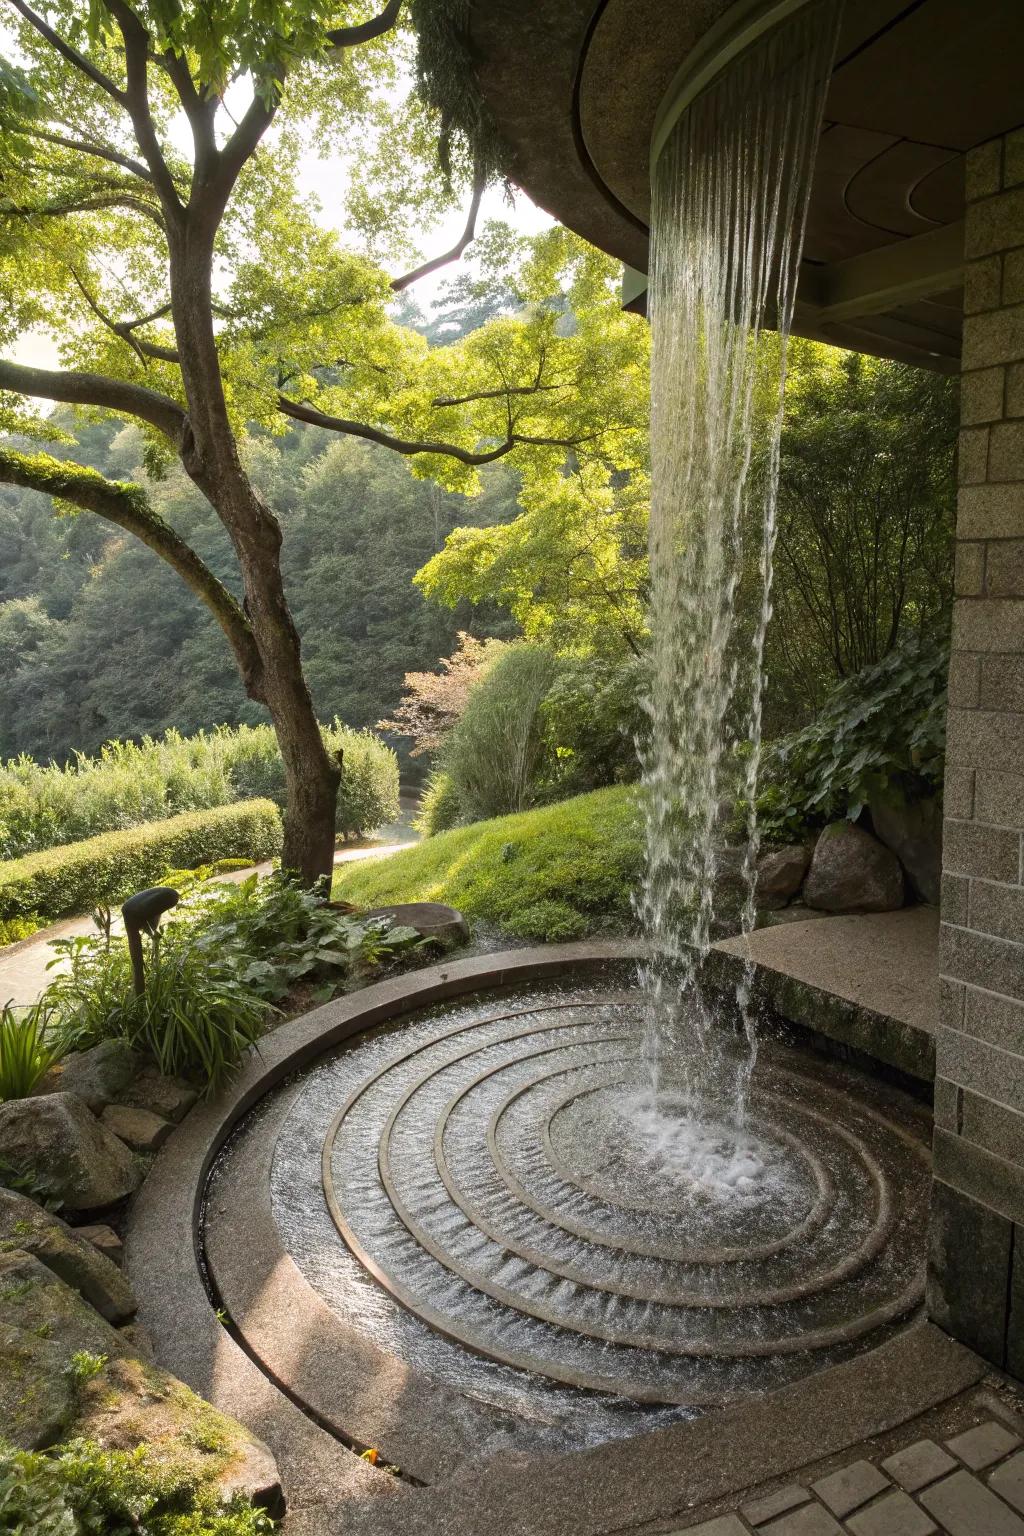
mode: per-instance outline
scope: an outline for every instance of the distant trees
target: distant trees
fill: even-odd
[[[0,711],[0,757],[26,752],[42,759],[94,751],[109,738],[132,738],[174,727],[188,733],[220,723],[255,723],[267,718],[260,706],[246,697],[222,634],[186,586],[139,542],[87,515],[55,517],[44,496],[0,485],[0,683],[6,708]],[[286,591],[303,641],[304,666],[319,719],[339,716],[356,727],[371,726],[398,701],[405,672],[433,667],[453,646],[460,625],[510,632],[511,622],[489,606],[474,610],[464,601],[452,611],[428,603],[412,584],[412,575],[466,516],[466,499],[412,478],[398,459],[368,446],[295,430],[282,439],[243,440],[244,462],[281,517]],[[208,504],[178,469],[148,487],[152,508],[180,530],[213,570],[231,582],[231,548]],[[111,424],[82,431],[92,462],[109,473],[137,476],[144,442],[137,430]],[[498,464],[487,473],[472,516],[499,519],[515,516],[517,480]],[[57,418],[66,428],[81,430],[68,413]],[[56,450],[79,453],[74,442]]]
[[[916,635],[946,637],[952,588],[952,543],[955,503],[956,385],[939,375],[797,339],[791,342],[778,497],[772,621],[766,651],[768,729],[778,733],[811,718],[836,683],[881,659],[903,640]],[[528,635],[569,658],[642,656],[647,644],[647,482],[642,468],[606,483],[592,499],[569,477],[521,500],[520,514],[496,527],[459,527],[416,577],[418,586],[437,602],[498,602],[507,606]],[[748,539],[751,557],[738,592],[741,622],[752,623],[760,604],[759,536]]]

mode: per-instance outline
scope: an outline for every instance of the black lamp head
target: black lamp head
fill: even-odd
[[[129,897],[123,904],[121,909],[126,927],[151,932],[155,931],[164,912],[174,907],[180,899],[178,892],[171,887],[158,887],[145,890]]]

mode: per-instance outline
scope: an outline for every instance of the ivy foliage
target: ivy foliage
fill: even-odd
[[[454,155],[461,151],[488,181],[507,174],[509,153],[481,90],[475,71],[475,61],[469,38],[470,0],[410,0],[409,10],[417,33],[417,79],[421,97],[440,114],[438,157],[443,174],[450,180]]]
[[[855,820],[872,800],[919,799],[941,792],[946,733],[946,690],[949,662],[948,644],[916,644],[898,648],[837,686],[812,724],[774,743],[766,755],[758,808],[763,833],[771,839],[799,836],[836,818]]]

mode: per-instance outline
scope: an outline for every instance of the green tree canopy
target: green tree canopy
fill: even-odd
[[[511,286],[513,305],[448,346],[437,346],[391,317],[394,297],[446,256],[390,277],[375,257],[402,248],[402,219],[431,216],[461,193],[470,203],[459,253],[474,234],[483,183],[498,163],[470,89],[452,92],[459,47],[458,7],[440,0],[389,1],[377,16],[356,5],[273,0],[256,8],[230,0],[167,4],[166,0],[4,1],[14,34],[0,89],[4,179],[0,218],[0,348],[39,322],[57,334],[59,370],[0,361],[0,427],[52,436],[31,400],[62,401],[140,423],[155,470],[176,460],[215,510],[229,538],[238,580],[224,579],[153,509],[143,491],[13,450],[0,456],[0,477],[88,509],[142,540],[185,581],[221,624],[250,697],[271,712],[288,774],[285,860],[311,877],[329,866],[338,769],[323,749],[284,586],[281,518],[241,462],[239,439],[248,426],[278,434],[295,421],[388,448],[451,491],[478,492],[481,467],[506,459],[532,499],[573,473],[592,502],[644,462],[645,432],[639,323],[618,312],[613,264],[561,230],[540,238]],[[300,149],[313,139],[342,146],[354,168],[345,209],[361,249],[345,244],[298,182]],[[421,94],[399,99],[413,44],[412,22],[419,36]],[[511,288],[499,238],[489,254],[491,280]],[[439,133],[445,175],[427,168]]]

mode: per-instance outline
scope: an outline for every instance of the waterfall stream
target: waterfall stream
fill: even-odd
[[[716,1022],[722,1002],[706,981],[706,959],[715,934],[716,892],[721,876],[720,803],[735,798],[746,807],[743,852],[734,875],[741,932],[754,926],[758,836],[755,805],[760,753],[763,648],[771,607],[771,576],[786,358],[812,173],[841,7],[834,0],[817,0],[766,34],[720,74],[681,114],[658,160],[654,182],[651,273],[653,494],[650,527],[652,659],[648,738],[644,746],[645,876],[635,903],[649,949],[640,977],[646,1000],[646,1039],[654,1107],[683,1105],[693,1118],[742,1126],[757,1044],[748,966],[736,994],[745,1039],[737,1043]]]

